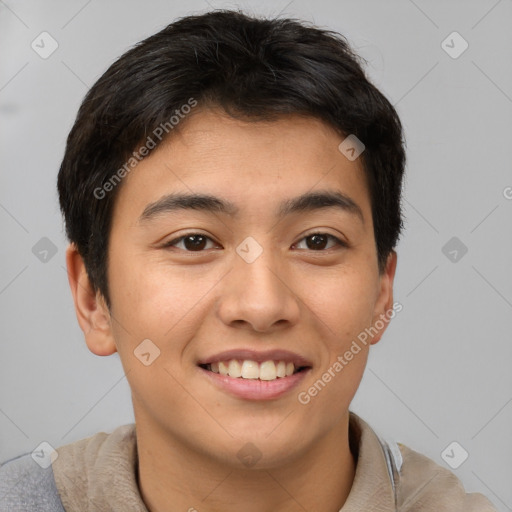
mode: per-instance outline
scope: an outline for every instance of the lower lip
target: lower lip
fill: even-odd
[[[297,386],[304,379],[311,369],[311,368],[298,372],[287,377],[279,378],[269,381],[254,379],[234,378],[210,371],[200,367],[199,368],[212,383],[231,394],[239,398],[250,400],[269,400],[278,398],[284,395]]]

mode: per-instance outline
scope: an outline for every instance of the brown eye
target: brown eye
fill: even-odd
[[[336,237],[332,235],[325,233],[313,233],[301,239],[306,241],[306,249],[317,251],[321,251],[325,249],[329,249],[333,247],[333,245],[327,247],[329,239],[333,240],[335,243],[346,248],[346,244]]]
[[[193,234],[188,234],[173,240],[165,244],[164,247],[176,247],[180,244],[182,244],[182,247],[177,247],[189,252],[200,252],[204,250],[209,240],[211,242],[210,238],[204,235],[197,233],[191,233]]]

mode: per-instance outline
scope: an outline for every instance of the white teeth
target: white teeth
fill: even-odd
[[[266,361],[260,364],[259,375],[260,380],[272,380],[276,379],[277,375],[276,374],[276,367],[274,361]],[[293,362],[292,365],[293,367]]]
[[[290,362],[268,360],[259,364],[252,360],[246,360],[242,361],[231,359],[233,360],[210,363],[209,368],[212,372],[227,376],[234,378],[255,379],[259,379],[265,381],[269,381],[290,376],[295,372],[295,368],[294,363]]]
[[[229,375],[228,366],[228,364],[224,362],[219,362],[219,373],[226,376]]]
[[[228,368],[229,372],[229,376],[237,378],[242,376],[242,371],[240,363],[236,360],[234,359],[229,362],[229,366]]]
[[[244,360],[241,369],[241,376],[246,379],[259,379],[259,366],[257,362],[249,360]]]

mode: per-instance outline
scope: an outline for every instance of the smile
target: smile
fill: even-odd
[[[271,381],[282,378],[288,377],[307,368],[306,366],[297,366],[292,362],[268,360],[260,363],[252,360],[242,360],[233,359],[225,361],[213,362],[209,364],[200,365],[201,367],[214,373],[238,379],[258,379],[262,381]]]
[[[299,354],[288,350],[278,349],[262,351],[249,348],[236,348],[207,356],[195,362],[202,375],[216,388],[239,399],[248,400],[273,400],[288,394],[303,381],[312,369],[313,363],[305,357]]]

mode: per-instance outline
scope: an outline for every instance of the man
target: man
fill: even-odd
[[[286,19],[262,20],[227,10],[183,18],[142,42],[115,62],[88,92],[70,133],[57,184],[70,245],[66,255],[70,284],[79,323],[91,352],[106,356],[118,351],[131,390],[136,423],[58,448],[46,470],[36,465],[28,454],[1,467],[2,510],[84,510],[269,512],[316,511],[494,511],[483,495],[466,493],[454,474],[403,445],[387,445],[349,407],[362,378],[370,346],[376,343],[401,305],[392,298],[397,257],[394,249],[402,227],[400,200],[405,159],[400,121],[391,104],[367,79],[356,57],[342,36]]]

